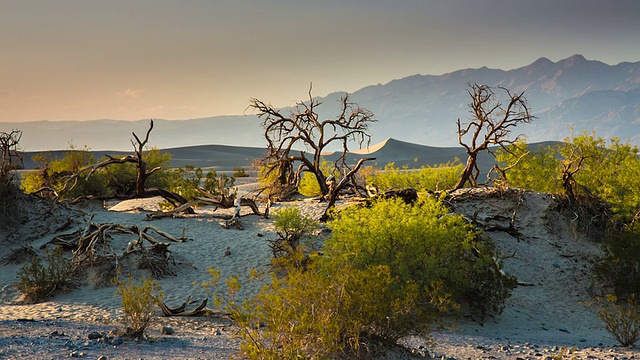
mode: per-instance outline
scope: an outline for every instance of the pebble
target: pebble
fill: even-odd
[[[170,335],[174,334],[175,330],[171,327],[167,326],[163,326],[161,330],[161,333],[166,335]]]
[[[98,332],[92,332],[88,334],[88,339],[92,340],[96,340],[102,338],[104,335]]]

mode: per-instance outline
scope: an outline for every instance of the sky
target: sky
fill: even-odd
[[[543,56],[555,61],[577,54],[610,64],[640,61],[640,1],[628,0],[243,0],[0,0],[0,123],[45,120],[81,120],[104,119],[134,120],[157,118],[174,120],[246,113],[250,98],[257,98],[278,107],[288,106],[306,98],[311,83],[314,96],[323,96],[336,91],[354,92],[360,88],[416,74],[438,75],[464,68],[490,67],[507,70],[524,66]]]

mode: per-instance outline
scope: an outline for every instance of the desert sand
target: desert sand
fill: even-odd
[[[408,350],[391,352],[388,358],[409,358],[413,356],[453,359],[551,359],[562,354],[567,358],[586,359],[623,359],[640,358],[639,350],[617,347],[611,335],[606,332],[594,309],[581,304],[593,296],[588,260],[599,253],[599,245],[577,229],[574,222],[551,209],[552,198],[549,194],[481,188],[462,191],[456,194],[455,211],[486,225],[508,221],[516,209],[516,227],[522,236],[516,237],[501,231],[487,232],[506,257],[504,270],[516,276],[520,284],[514,290],[503,313],[480,324],[469,316],[455,320],[456,330],[436,330],[432,335],[433,342],[416,336],[402,340]],[[0,264],[0,358],[19,358],[32,359],[78,357],[93,359],[166,359],[225,359],[239,355],[239,340],[235,336],[238,330],[230,320],[223,317],[165,317],[158,311],[147,332],[147,339],[138,341],[124,340],[109,334],[122,327],[120,297],[113,286],[96,287],[97,281],[89,282],[67,293],[61,293],[38,304],[21,304],[21,296],[13,287],[21,264]],[[26,224],[10,233],[0,235],[0,260],[16,248],[28,245],[37,249],[58,234],[84,227],[92,215],[94,223],[114,223],[144,226],[150,225],[178,237],[184,229],[188,242],[172,243],[169,248],[175,262],[175,275],[156,280],[163,290],[165,303],[175,306],[181,304],[187,296],[198,302],[212,296],[201,284],[209,280],[207,268],[221,269],[222,276],[247,274],[249,268],[266,269],[271,257],[266,239],[275,237],[273,220],[255,215],[243,208],[241,220],[245,230],[225,229],[220,224],[222,220],[213,216],[223,213],[232,214],[233,210],[215,210],[209,207],[198,208],[193,216],[145,221],[146,214],[158,210],[159,199],[83,204],[70,209],[58,206],[49,214],[45,202],[33,207]],[[299,200],[274,204],[271,209],[272,214],[285,206],[298,206],[305,215],[318,219],[325,205],[313,200]],[[115,251],[122,251],[132,239],[130,235],[114,235],[111,242]],[[256,286],[246,285],[240,295],[247,296],[256,290]],[[61,232],[55,230],[69,218],[73,220],[71,226]],[[240,184],[239,192],[250,192],[256,185]],[[173,334],[163,334],[163,327],[173,328]],[[88,278],[100,278],[99,274],[89,274]],[[228,247],[231,255],[225,256]]]

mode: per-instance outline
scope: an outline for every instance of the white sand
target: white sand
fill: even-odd
[[[439,342],[435,347],[427,346],[425,339],[411,338],[405,342],[416,350],[423,345],[431,355],[465,358],[541,358],[559,353],[562,346],[575,347],[578,358],[605,358],[639,356],[637,350],[614,348],[614,340],[603,328],[593,309],[584,306],[579,302],[589,299],[588,257],[599,252],[598,246],[572,230],[571,221],[549,212],[550,196],[528,192],[518,209],[516,226],[524,236],[520,240],[500,231],[489,233],[504,253],[511,256],[505,261],[505,270],[531,286],[519,286],[514,291],[503,314],[480,325],[467,319],[456,324],[462,332],[436,332],[433,337]],[[119,327],[120,299],[114,287],[96,288],[89,285],[58,295],[42,303],[30,305],[19,304],[20,296],[12,287],[21,265],[0,265],[0,340],[7,345],[0,350],[0,358],[33,358],[70,356],[73,351],[93,359],[103,355],[109,358],[228,358],[238,352],[238,340],[232,336],[238,330],[226,319],[156,317],[148,332],[151,342],[127,343],[117,346],[89,341],[86,335],[92,331],[105,332]],[[187,243],[172,243],[169,247],[176,262],[177,275],[158,280],[168,304],[177,306],[189,296],[198,301],[212,296],[200,285],[210,279],[206,271],[210,267],[220,269],[223,276],[246,274],[249,268],[265,269],[269,262],[270,253],[265,239],[275,237],[272,220],[252,215],[249,209],[243,209],[241,220],[245,230],[224,229],[213,215],[223,213],[231,215],[233,210],[196,209],[197,215],[189,218],[167,218],[146,222],[144,211],[154,211],[158,205],[158,198],[109,204],[110,212],[96,204],[83,207],[84,215],[75,215],[73,226],[57,234],[84,227],[91,214],[95,223],[117,223],[144,227],[150,225],[178,237],[186,227]],[[56,235],[51,231],[64,222],[72,212],[62,212],[58,215],[34,218],[16,233],[0,236],[0,241],[6,238],[0,250],[0,258],[6,256],[12,248],[29,244],[36,249]],[[467,200],[456,203],[456,211],[480,219],[501,215],[510,218],[517,201],[512,197],[484,197],[485,191],[476,195],[484,198]],[[300,201],[287,204],[273,204],[272,213],[284,206],[299,206],[305,214],[318,218],[325,206],[314,201]],[[132,235],[115,235],[111,241],[115,250],[120,253],[132,239]],[[162,335],[159,330],[162,325],[175,327],[176,335]],[[255,291],[255,287],[247,286],[242,295]],[[224,256],[227,246],[231,251],[231,256]],[[16,239],[26,239],[28,243],[21,243]]]

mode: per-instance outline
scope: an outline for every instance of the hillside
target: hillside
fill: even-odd
[[[352,151],[348,156],[348,161],[355,163],[362,157],[376,157],[375,161],[369,164],[381,168],[391,162],[397,167],[419,168],[423,166],[432,166],[452,162],[457,159],[463,163],[466,159],[466,154],[463,147],[438,147],[426,146],[389,138],[379,143],[371,145],[367,148]],[[172,155],[171,166],[176,167],[182,167],[188,165],[205,168],[210,168],[220,171],[230,171],[235,167],[242,167],[248,170],[254,161],[265,154],[266,148],[232,146],[222,145],[204,145],[196,146],[162,149]],[[478,163],[482,177],[493,166],[494,160],[489,154],[483,153],[478,156]],[[32,158],[37,152],[27,152],[23,154],[25,169],[36,169],[39,165]],[[120,156],[132,153],[127,152],[91,151],[95,158],[99,159],[107,154],[111,156]],[[337,153],[327,153],[323,155],[327,161],[334,161],[341,155]],[[49,155],[54,158],[60,158],[65,155],[63,151],[52,151]],[[531,144],[531,147],[547,146],[552,143]]]
[[[351,99],[359,105],[373,112],[378,122],[371,125],[370,130],[375,143],[390,137],[401,139],[414,143],[435,146],[457,146],[456,121],[459,117],[463,122],[468,116],[468,105],[467,83],[474,83],[503,86],[514,92],[524,92],[537,120],[530,125],[518,128],[517,132],[527,135],[530,142],[561,141],[572,133],[595,130],[602,137],[614,136],[640,145],[640,62],[627,62],[611,65],[576,55],[554,62],[543,57],[526,66],[510,70],[492,69],[486,68],[464,69],[441,75],[415,75],[360,89],[351,94]],[[68,148],[69,141],[80,147],[86,145],[95,150],[114,150],[129,151],[131,132],[142,133],[147,129],[148,119],[132,122],[112,120],[88,121],[45,121],[18,123],[2,123],[0,130],[22,129],[24,133],[21,144],[26,151],[36,151]],[[224,116],[187,120],[157,120],[149,145],[166,148],[213,144],[244,146],[256,146],[264,143],[260,120],[254,115]],[[324,104],[317,108],[323,117],[335,117],[342,91],[317,99]]]

